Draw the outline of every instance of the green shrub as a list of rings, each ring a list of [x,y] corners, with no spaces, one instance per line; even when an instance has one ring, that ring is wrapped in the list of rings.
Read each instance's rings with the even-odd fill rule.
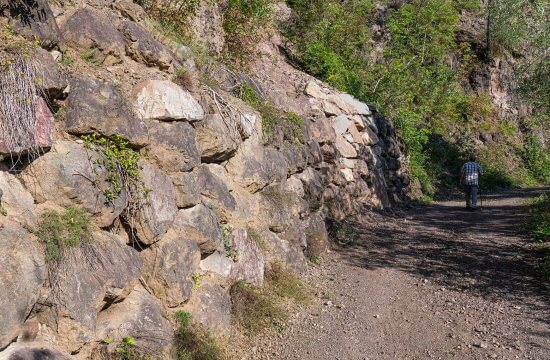
[[[150,18],[156,22],[153,25],[158,31],[175,42],[180,44],[188,42],[191,36],[190,19],[196,12],[202,0],[164,0],[160,1],[150,0],[142,0],[140,2]]]
[[[55,262],[60,260],[63,254],[64,249],[78,246],[82,243],[92,241],[93,237],[92,229],[89,216],[83,209],[72,206],[61,212],[51,210],[44,213],[41,217],[37,232],[38,237],[45,247],[45,253],[47,261]]]
[[[528,209],[530,216],[527,225],[528,228],[532,237],[541,241],[550,241],[550,192],[540,196],[528,205]]]
[[[192,322],[192,317],[190,313],[183,311],[179,311],[175,314],[178,324],[178,328],[175,339],[177,352],[177,360],[223,360],[228,358],[224,350],[220,346],[217,341],[204,327],[199,324]]]
[[[526,138],[525,155],[526,162],[529,170],[537,180],[545,184],[550,184],[550,150],[543,147],[542,140],[538,136],[531,134]]]
[[[225,32],[226,48],[226,58],[231,61],[240,65],[246,68],[247,62],[251,61],[256,53],[256,47],[262,35],[268,30],[271,25],[273,12],[272,5],[275,2],[271,0],[228,0],[223,10],[223,27]]]
[[[97,134],[82,136],[86,148],[93,150],[98,152],[100,156],[96,158],[89,158],[94,166],[94,171],[96,178],[92,180],[96,186],[100,185],[99,173],[101,169],[105,169],[108,174],[107,181],[109,185],[102,191],[108,201],[113,201],[120,196],[123,191],[135,202],[140,201],[144,199],[148,191],[144,186],[141,180],[139,165],[140,153],[128,147],[128,141],[118,135],[107,137],[101,136]]]

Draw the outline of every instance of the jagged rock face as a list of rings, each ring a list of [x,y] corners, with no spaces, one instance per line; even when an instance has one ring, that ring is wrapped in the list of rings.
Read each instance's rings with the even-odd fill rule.
[[[138,4],[128,0],[56,3],[53,13],[45,10],[45,18],[30,25],[31,30],[49,29],[50,34],[42,34],[48,49],[57,47],[74,60],[74,64],[58,66],[53,56],[41,48],[33,56],[43,77],[43,88],[50,104],[66,109],[66,116],[54,127],[54,119],[44,99],[39,100],[37,138],[43,152],[16,176],[0,169],[1,205],[9,213],[6,219],[0,215],[0,239],[10,243],[0,248],[0,281],[8,290],[0,293],[0,318],[0,348],[16,338],[22,327],[37,326],[31,343],[17,342],[1,353],[22,356],[47,356],[62,360],[67,352],[79,359],[93,358],[94,347],[107,336],[119,341],[126,335],[136,338],[139,347],[161,358],[170,350],[174,333],[167,311],[186,310],[215,333],[228,333],[231,328],[231,301],[228,290],[233,282],[243,280],[262,287],[265,267],[280,260],[298,273],[308,268],[304,252],[315,244],[322,251],[328,239],[324,219],[344,219],[369,207],[384,209],[401,200],[409,180],[401,167],[403,160],[393,125],[371,107],[292,68],[282,60],[264,62],[256,80],[219,66],[213,73],[221,88],[216,96],[207,86],[183,88],[175,83],[174,69],[183,65],[192,80],[199,76],[192,49],[182,46],[173,50],[143,24],[146,14]],[[28,231],[35,228],[41,211],[52,208],[60,210],[76,204],[92,216],[95,240],[66,252],[67,258],[45,280],[46,269],[38,241]],[[94,133],[104,136],[121,135],[141,156],[139,167],[146,196],[139,206],[128,211],[129,195],[124,192],[109,202],[102,191],[109,187],[109,172],[94,162],[100,154],[85,147],[77,137]],[[304,122],[300,142],[287,139],[279,128],[273,141],[264,141],[261,114],[233,96],[231,90],[244,81],[282,111],[294,111]],[[224,42],[219,4],[200,4],[194,23],[216,51],[222,52]],[[24,154],[28,149],[0,149],[0,153]],[[58,21],[70,49],[64,49],[61,33],[55,31]],[[15,282],[12,273],[23,275]],[[37,1],[39,9],[48,3]]]
[[[37,359],[46,360],[69,360],[72,358],[70,356],[59,351],[42,347],[40,344],[25,343],[25,344],[14,343],[4,350],[0,355],[4,356],[6,357],[1,357],[2,359],[13,360],[33,360]]]
[[[190,94],[174,83],[169,81],[157,80],[146,80],[135,87],[133,94],[133,102],[135,111],[141,119],[147,120],[182,121],[182,120],[195,121],[204,119],[204,111],[199,103]]]
[[[14,222],[0,223],[0,282],[2,286],[0,293],[0,335],[0,348],[5,347],[18,336],[20,328],[37,300],[40,288],[45,280],[45,266],[43,256],[32,235]]]
[[[125,43],[124,38],[117,28],[117,20],[113,13],[90,7],[85,7],[79,9],[67,19],[61,27],[61,30],[68,45],[72,46],[84,52],[92,52],[89,56],[102,64],[108,65],[112,65],[121,61],[121,57],[125,54]]]
[[[97,178],[100,188],[108,175],[104,169],[94,168],[91,160],[100,155],[91,150],[87,150],[83,146],[72,142],[62,141],[56,143],[51,151],[38,159],[25,169],[21,175],[23,182],[38,203],[49,201],[59,206],[66,207],[73,205],[79,206],[91,213],[98,225],[103,227],[110,226],[122,212],[126,205],[126,196],[124,192],[112,202],[108,202],[103,193],[97,189],[92,180]]]
[[[14,6],[6,7],[6,11],[2,7],[3,4],[0,4],[0,10],[3,10],[9,17],[12,27],[21,34],[30,39],[36,38],[40,40],[41,46],[47,49],[52,49],[56,47],[64,48],[64,40],[47,0],[24,0],[19,2]]]
[[[71,134],[80,135],[97,133],[108,136],[115,135],[120,135],[129,141],[131,145],[140,146],[148,145],[148,134],[145,122],[136,118],[133,114],[127,102],[115,87],[111,84],[90,78],[80,77],[71,80],[71,90],[67,99],[65,130]]]
[[[149,287],[154,291],[156,296],[164,302],[169,307],[176,307],[181,305],[187,301],[191,296],[194,285],[192,275],[198,270],[201,255],[200,250],[196,243],[188,238],[186,232],[182,232],[174,230],[166,234],[159,243],[143,252],[142,255],[146,262],[143,271],[144,277]]]
[[[123,302],[119,303],[100,313],[98,317],[97,334],[97,338],[102,339],[109,337],[115,339],[121,339],[125,336],[130,336],[136,339],[138,347],[146,349],[153,355],[161,356],[167,352],[173,340],[173,331],[160,301],[140,286],[136,286],[130,294]]]

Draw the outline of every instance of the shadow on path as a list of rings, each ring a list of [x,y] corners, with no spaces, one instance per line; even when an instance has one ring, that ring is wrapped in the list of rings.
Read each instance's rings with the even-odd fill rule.
[[[523,226],[526,216],[523,210],[525,201],[544,192],[549,189],[527,189],[498,194],[485,195],[483,211],[471,213],[465,210],[462,202],[455,201],[440,203],[434,206],[418,208],[377,224],[366,225],[359,244],[353,248],[346,248],[342,252],[351,264],[368,269],[391,268],[410,273],[450,289],[466,292],[494,301],[506,300],[533,311],[539,320],[550,324],[550,285],[537,275],[536,254],[529,247],[530,241]]]

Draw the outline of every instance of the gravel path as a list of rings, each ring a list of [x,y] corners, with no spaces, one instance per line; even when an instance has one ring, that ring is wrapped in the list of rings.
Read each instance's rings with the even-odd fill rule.
[[[258,339],[249,359],[350,359],[526,359],[543,360],[550,359],[550,288],[536,273],[534,256],[522,225],[525,219],[521,209],[526,199],[539,194],[542,190],[521,190],[486,197],[483,212],[468,213],[461,202],[447,202],[402,213],[390,218],[365,219],[360,242],[354,246],[332,251],[321,266],[312,270],[306,280],[318,295],[313,305],[293,315],[286,330],[281,334]]]

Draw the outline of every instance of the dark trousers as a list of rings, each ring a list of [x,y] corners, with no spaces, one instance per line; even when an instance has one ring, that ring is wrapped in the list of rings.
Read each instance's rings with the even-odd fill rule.
[[[478,185],[465,185],[466,203],[466,207],[476,208],[477,206],[478,188],[479,190]]]

